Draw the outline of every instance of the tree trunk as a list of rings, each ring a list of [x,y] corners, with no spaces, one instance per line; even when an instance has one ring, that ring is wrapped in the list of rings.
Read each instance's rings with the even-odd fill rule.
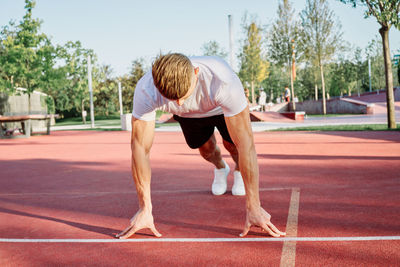
[[[86,116],[85,112],[86,114],[84,107],[84,102],[82,99],[81,104],[81,108],[82,120],[83,124],[86,124]]]
[[[296,107],[294,99],[295,98],[294,93],[294,79],[293,75],[292,68],[290,70],[291,86],[292,103],[293,112],[294,111],[296,111]]]
[[[318,87],[316,83],[315,85],[315,99],[317,102],[318,98]]]
[[[322,85],[322,100],[323,100],[322,102],[323,114],[326,115],[326,103],[325,88],[324,75],[323,70],[323,66],[321,62],[320,64],[321,79]]]
[[[386,87],[387,103],[387,111],[388,129],[396,129],[395,113],[394,102],[393,79],[392,69],[391,62],[389,44],[389,26],[382,26],[379,30],[382,38],[384,58],[385,72]]]
[[[31,94],[32,93],[28,92],[28,115],[32,114],[31,113],[32,106],[31,108],[32,105],[31,104]]]
[[[251,87],[252,101],[253,106],[255,103],[255,92],[254,85],[254,81],[251,81]]]
[[[106,108],[105,114],[108,118],[109,115],[108,102],[106,102],[105,105],[105,110]]]
[[[274,98],[273,90],[271,88],[270,93],[270,98],[269,102],[273,102]]]

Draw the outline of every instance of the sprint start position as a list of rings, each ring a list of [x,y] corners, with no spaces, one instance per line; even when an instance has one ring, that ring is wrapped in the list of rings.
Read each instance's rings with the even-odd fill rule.
[[[132,175],[135,183],[139,201],[139,209],[130,221],[130,225],[115,237],[125,239],[142,229],[149,228],[155,236],[160,237],[160,233],[156,230],[152,213],[152,206],[150,189],[151,171],[149,157],[154,135],[156,109],[161,109],[174,114],[174,118],[179,122],[188,145],[193,149],[198,148],[201,155],[204,159],[215,165],[212,193],[217,196],[225,193],[227,189],[227,179],[230,169],[223,159],[214,134],[214,128],[217,127],[223,139],[223,145],[228,150],[236,164],[234,174],[234,184],[232,188],[232,195],[246,195],[246,219],[244,229],[240,236],[245,237],[252,226],[260,227],[272,236],[277,237],[286,235],[275,227],[271,222],[271,216],[261,206],[259,196],[259,172],[256,153],[250,121],[248,105],[241,82],[237,76],[225,61],[216,57],[193,57],[189,58],[181,54],[173,53],[165,55],[160,55],[153,63],[151,72],[147,72],[139,81],[135,89],[132,122],[131,148],[132,152]]]

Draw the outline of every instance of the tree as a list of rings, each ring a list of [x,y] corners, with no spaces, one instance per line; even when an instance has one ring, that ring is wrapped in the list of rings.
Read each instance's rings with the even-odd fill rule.
[[[287,79],[286,75],[278,65],[272,64],[271,64],[269,68],[269,73],[268,77],[264,80],[263,80],[261,85],[265,90],[268,96],[269,102],[277,102],[274,100],[281,97],[282,93],[282,88],[286,85],[287,81]]]
[[[131,69],[129,75],[126,75],[120,78],[121,82],[122,90],[122,96],[124,111],[124,113],[128,113],[132,111],[133,103],[133,99],[134,91],[138,81],[142,78],[145,73],[145,64],[143,58],[138,58],[140,59],[137,59],[132,62]]]
[[[365,53],[367,57],[367,65],[368,63],[368,59],[370,60],[371,70],[371,82],[372,86],[371,87],[379,90],[385,87],[385,76],[384,59],[382,49],[382,42],[379,37],[370,41],[365,49]]]
[[[95,73],[97,74],[94,78],[95,82],[95,86],[93,90],[94,105],[96,113],[99,113],[103,115],[108,116],[113,113],[116,113],[119,105],[118,92],[117,84],[112,76],[113,71],[110,65],[104,65]]]
[[[357,5],[366,6],[365,17],[374,16],[381,27],[379,30],[382,40],[383,53],[385,70],[385,74],[387,102],[387,108],[388,128],[392,129],[396,128],[395,113],[394,100],[392,67],[389,44],[389,32],[392,25],[398,29],[400,29],[400,18],[399,14],[400,8],[400,0],[338,0],[344,3],[351,3],[355,8]]]
[[[302,54],[301,51],[302,51],[301,47],[297,47],[297,53],[294,55],[294,42],[298,41],[301,32],[300,23],[296,19],[292,5],[288,0],[283,0],[278,7],[278,18],[273,24],[268,36],[270,36],[268,39],[269,57],[271,61],[281,67],[285,68],[287,76],[287,84],[292,81],[294,77],[291,76],[292,72],[292,63],[294,59],[297,63]],[[292,87],[292,98],[294,98],[294,90]]]
[[[324,76],[324,65],[331,60],[337,50],[341,49],[341,40],[342,34],[340,30],[340,24],[334,20],[334,13],[330,10],[326,0],[308,0],[305,8],[301,13],[303,32],[302,42],[305,50],[305,55],[313,65],[318,65],[320,71],[322,87],[323,109],[323,113],[326,114],[326,92]]]
[[[220,47],[219,43],[213,40],[203,44],[203,45],[201,49],[203,53],[204,56],[217,56],[222,58],[226,60],[228,54],[224,49]]]
[[[246,23],[245,18],[244,20],[243,27],[246,33],[247,38],[245,39],[243,44],[242,51],[239,56],[240,60],[240,67],[239,76],[242,81],[245,85],[250,83],[251,89],[252,104],[255,104],[255,86],[259,86],[260,84],[268,75],[269,62],[265,58],[265,57],[262,53],[261,44],[262,46],[262,39],[260,31],[260,27],[258,27],[254,21],[249,24]]]
[[[318,100],[318,85],[320,81],[320,77],[318,73],[318,67],[309,63],[310,62],[306,62],[304,68],[300,68],[298,71],[298,75],[296,75],[300,78],[296,79],[296,81],[297,86],[296,87],[297,95],[299,99],[308,100]]]
[[[70,41],[63,46],[59,46],[57,49],[57,53],[59,61],[60,67],[55,71],[58,75],[60,80],[56,84],[57,86],[52,88],[48,93],[53,96],[55,101],[56,109],[62,113],[69,111],[76,111],[81,113],[84,122],[84,110],[88,107],[89,97],[87,73],[87,59],[89,55],[92,61],[93,71],[93,77],[96,77],[98,71],[96,67],[96,56],[92,50],[83,48],[79,41],[74,42]],[[94,82],[94,89],[96,86],[96,82]]]
[[[52,71],[56,61],[56,50],[52,45],[49,38],[45,34],[40,32],[41,20],[32,18],[32,11],[35,6],[35,1],[31,0],[25,0],[25,8],[26,12],[22,20],[18,25],[13,22],[2,28],[0,36],[0,62],[1,90],[9,93],[13,93],[17,87],[25,87],[29,96],[36,89],[49,87]],[[29,102],[29,112],[30,110],[30,100]]]
[[[357,85],[358,91],[359,93],[365,91],[369,87],[368,82],[369,84],[368,73],[368,68],[367,61],[365,61],[362,55],[362,49],[358,47],[357,47],[354,52],[354,56],[353,61],[355,63],[356,69],[356,75]]]
[[[330,72],[330,91],[332,95],[337,96],[339,95],[342,96],[345,94],[351,96],[352,91],[354,90],[357,84],[357,79],[356,66],[351,60],[340,57],[338,61],[334,63],[330,64],[331,71]]]
[[[1,31],[0,36],[0,92],[13,93],[15,90],[14,80],[14,76],[17,71],[17,66],[15,66],[16,58],[17,53],[14,48],[14,44],[16,36],[16,30],[14,30],[15,26],[14,22],[10,22],[8,26],[4,26]],[[9,28],[13,28],[12,30]]]

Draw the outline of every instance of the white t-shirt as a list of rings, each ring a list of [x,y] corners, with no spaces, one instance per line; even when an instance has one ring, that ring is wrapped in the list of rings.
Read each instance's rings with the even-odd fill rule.
[[[265,91],[260,91],[260,94],[258,104],[261,105],[265,105],[266,103],[266,99],[267,95],[266,95]]]
[[[190,57],[193,67],[199,67],[198,79],[196,87],[193,92],[184,102],[180,107],[175,100],[170,100],[162,96],[154,85],[151,71],[148,71],[138,82],[134,93],[133,110],[132,114],[135,118],[146,121],[150,121],[155,120],[156,112],[156,108],[182,117],[193,118],[200,118],[223,114],[227,117],[233,116],[244,110],[248,105],[241,82],[238,77],[226,62],[217,57]]]

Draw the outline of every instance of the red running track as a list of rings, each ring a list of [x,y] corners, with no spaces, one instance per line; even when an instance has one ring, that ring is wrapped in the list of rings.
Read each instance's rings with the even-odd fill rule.
[[[200,158],[196,151],[186,147],[181,133],[156,133],[151,159],[153,171],[152,187],[153,211],[157,228],[163,235],[160,242],[145,242],[155,240],[146,230],[130,239],[141,242],[120,243],[112,236],[125,228],[138,206],[130,171],[130,159],[129,132],[74,132],[53,132],[51,136],[35,136],[28,139],[0,140],[0,266],[58,266],[62,265],[115,266],[279,266],[282,260],[289,266],[400,266],[400,240],[347,241],[347,238],[370,237],[400,237],[400,178],[400,134],[396,132],[287,132],[255,133],[260,170],[261,203],[273,215],[272,220],[279,229],[288,231],[294,237],[308,237],[315,241],[272,241],[255,228],[245,239],[238,238],[244,223],[244,197],[233,197],[230,192],[217,198],[210,193],[213,171],[211,165]],[[51,239],[63,239],[66,243],[33,242],[21,243],[14,241],[45,241]],[[222,148],[225,159],[233,167],[233,162]],[[299,201],[291,199],[294,191],[299,193]],[[317,241],[321,237],[329,237],[328,241]],[[96,239],[100,242],[80,243]],[[192,238],[182,243],[180,238]],[[231,187],[232,173],[228,180]]]

